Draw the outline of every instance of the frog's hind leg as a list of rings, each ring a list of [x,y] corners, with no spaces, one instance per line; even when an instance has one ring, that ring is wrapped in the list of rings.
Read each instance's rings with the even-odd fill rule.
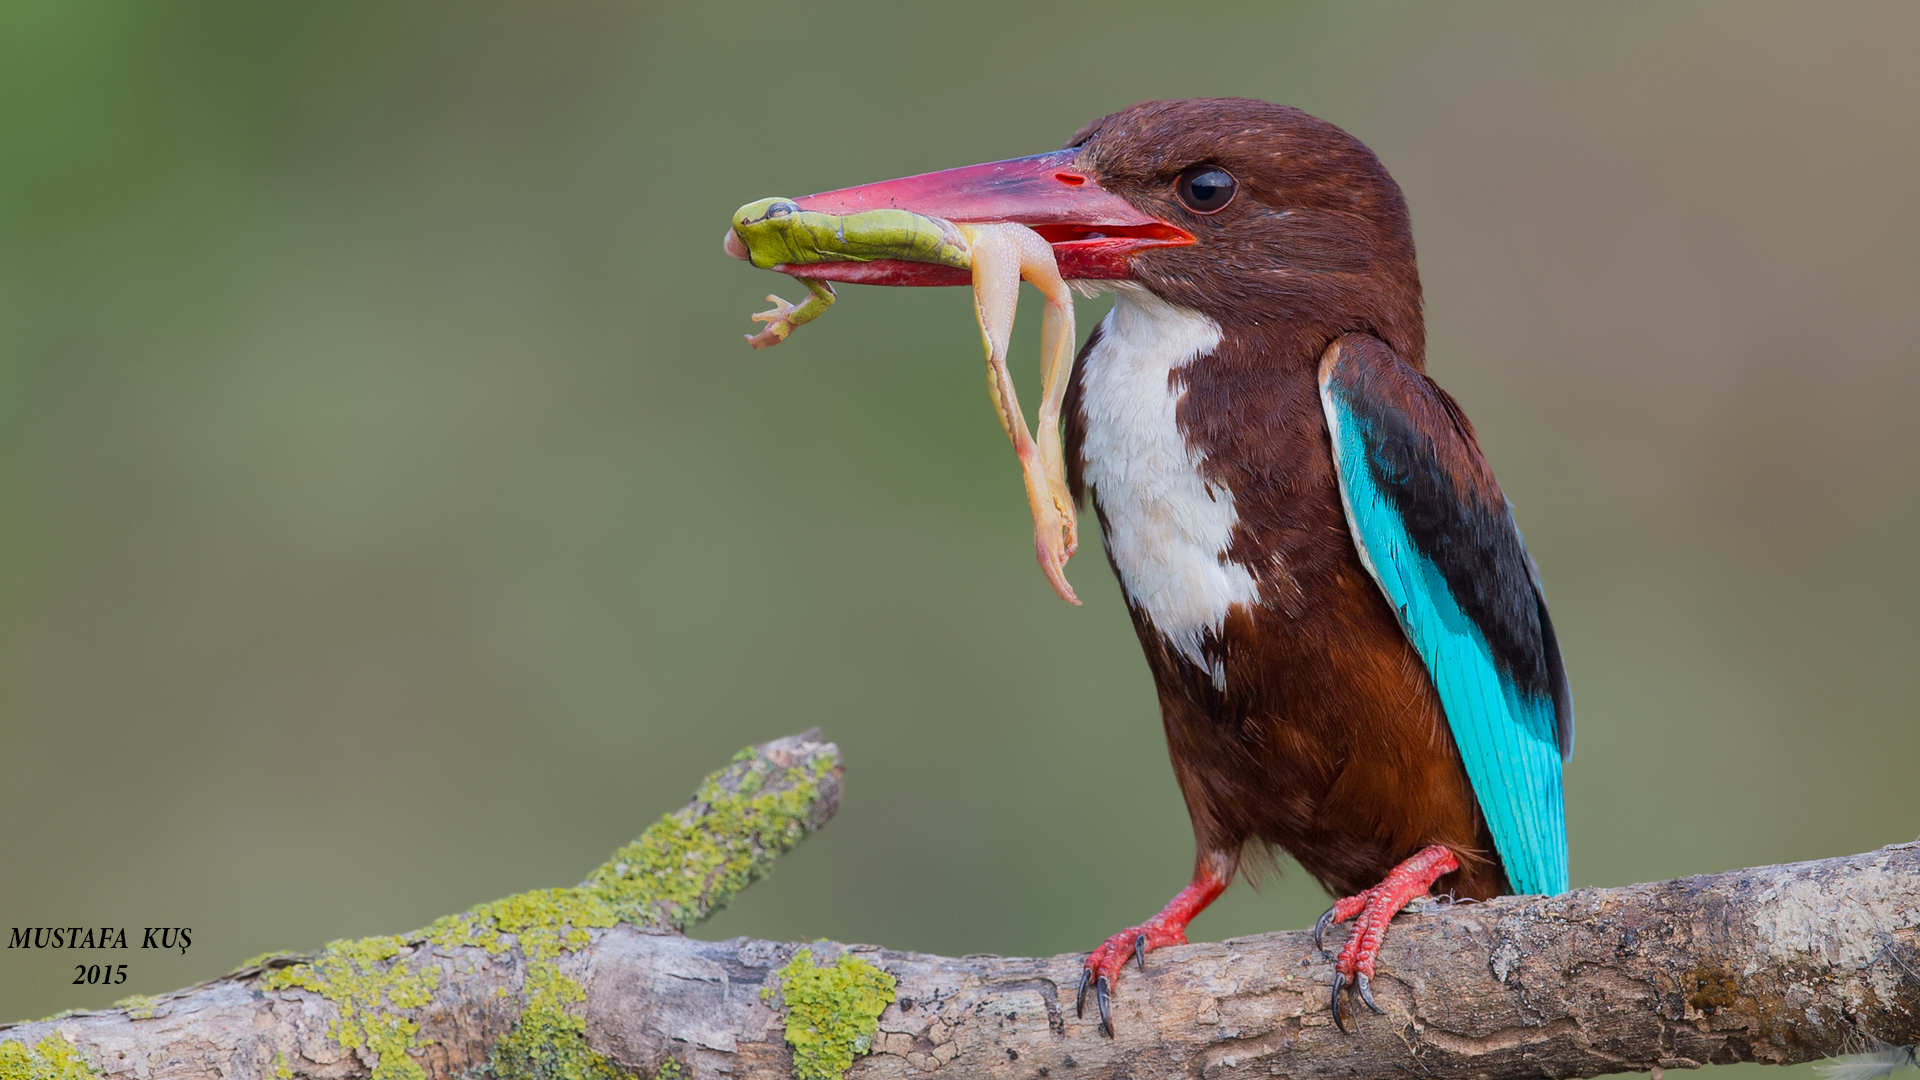
[[[812,296],[797,306],[788,303],[776,295],[768,295],[767,300],[775,305],[774,309],[752,315],[752,321],[768,323],[766,327],[756,334],[745,336],[752,348],[762,349],[779,344],[797,327],[817,317],[835,302],[835,294],[831,283],[809,278],[796,278],[808,288]]]
[[[1066,480],[1060,424],[1061,413],[1071,374],[1075,336],[1074,312],[1071,291],[1060,274],[1050,246],[1038,234],[1022,228],[1022,277],[1037,287],[1046,300],[1042,326],[1041,401],[1036,420],[1036,440],[1060,532],[1057,562],[1062,565],[1077,549],[1077,521],[1072,496]]]
[[[1035,526],[1036,557],[1055,592],[1070,603],[1080,603],[1064,575],[1064,564],[1075,548],[1076,536],[1072,503],[1066,487],[1059,435],[1059,415],[1071,359],[1064,356],[1073,346],[1071,299],[1053,263],[1051,250],[1042,238],[1023,226],[999,224],[958,224],[969,241],[976,309],[987,355],[989,391],[997,413],[1019,459]],[[1037,444],[1025,421],[1005,360],[1023,274],[1028,274],[1048,297],[1048,311],[1043,327],[1043,404],[1039,415],[1041,442]]]

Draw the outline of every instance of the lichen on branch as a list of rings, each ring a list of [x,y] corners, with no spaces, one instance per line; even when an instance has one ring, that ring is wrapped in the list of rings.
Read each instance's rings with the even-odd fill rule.
[[[838,748],[821,742],[817,731],[740,751],[727,767],[707,777],[687,806],[660,819],[575,887],[539,889],[477,906],[411,934],[332,942],[311,959],[263,973],[259,986],[266,991],[306,990],[330,1001],[337,1012],[328,1036],[345,1051],[362,1051],[371,1059],[372,1080],[427,1080],[414,1055],[424,1048],[415,1011],[428,1004],[442,971],[437,963],[424,963],[418,952],[477,949],[520,965],[520,1009],[512,1030],[491,1048],[486,1068],[499,1080],[616,1080],[627,1075],[587,1045],[585,1021],[577,1012],[587,992],[558,962],[592,944],[593,933],[624,922],[649,932],[681,931],[724,907],[739,891],[766,874],[773,862],[826,820],[838,803]]]
[[[21,1040],[0,1041],[0,1080],[93,1080],[94,1074],[84,1053],[58,1036],[48,1036],[32,1046]]]
[[[199,987],[0,1030],[0,1080],[364,1080],[426,1076],[436,1080],[844,1080],[1194,1076],[1233,1080],[1326,1073],[1488,1080],[1530,1080],[1750,1061],[1790,1064],[1871,1046],[1920,1044],[1920,842],[1810,863],[1755,868],[1666,882],[1456,905],[1431,900],[1408,908],[1382,956],[1373,991],[1386,1015],[1362,1012],[1347,1033],[1334,1028],[1325,1005],[1333,964],[1305,930],[1170,948],[1114,996],[1112,1037],[1073,1005],[1085,953],[1040,958],[940,957],[821,942],[697,941],[672,931],[717,907],[833,811],[841,789],[835,749],[812,734],[763,746],[703,783],[695,804],[661,822],[579,887],[530,891],[441,920],[415,934],[337,943],[315,956],[270,955]],[[727,833],[711,843],[695,834],[718,823]]]
[[[759,747],[741,750],[729,767],[707,778],[688,807],[666,816],[596,870],[583,887],[612,906],[622,919],[639,925],[650,922],[682,931],[724,907],[737,893],[767,873],[777,856],[790,850],[815,827],[821,782],[838,770],[836,758],[819,754],[780,773]]]
[[[263,990],[302,989],[318,993],[334,1003],[338,1016],[329,1026],[329,1036],[345,1050],[366,1050],[374,1057],[372,1080],[425,1080],[426,1073],[406,1053],[415,1046],[420,1023],[407,1012],[428,1005],[441,973],[435,966],[417,968],[408,961],[414,950],[404,937],[392,936],[333,942],[313,961],[268,972],[261,985]]]
[[[841,1080],[856,1058],[870,1053],[881,1013],[896,999],[897,979],[851,951],[842,953],[835,964],[816,967],[811,950],[801,947],[777,973],[777,983],[762,989],[763,1000],[780,999],[786,1010],[785,1039],[792,1049],[797,1080]]]

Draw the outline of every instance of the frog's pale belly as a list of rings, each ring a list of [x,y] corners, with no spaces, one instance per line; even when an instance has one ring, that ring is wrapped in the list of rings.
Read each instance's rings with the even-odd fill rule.
[[[1104,538],[1127,596],[1175,649],[1212,674],[1216,686],[1224,683],[1224,666],[1202,653],[1207,632],[1218,633],[1231,605],[1255,603],[1259,587],[1247,567],[1226,558],[1238,520],[1231,491],[1203,478],[1202,457],[1179,429],[1175,413],[1184,390],[1173,385],[1172,372],[1214,351],[1221,339],[1221,326],[1200,313],[1170,304],[1138,286],[1122,286],[1083,367],[1080,406],[1084,422],[1083,474],[1105,520]]]

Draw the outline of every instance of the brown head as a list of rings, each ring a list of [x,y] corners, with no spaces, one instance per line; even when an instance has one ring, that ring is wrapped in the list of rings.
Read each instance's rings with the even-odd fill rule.
[[[1405,200],[1398,186],[1370,150],[1340,128],[1290,107],[1246,98],[1144,102],[1090,123],[1068,145],[1080,151],[1074,164],[1141,211],[1194,236],[1193,245],[1142,250],[1129,260],[1133,278],[1163,298],[1206,314],[1228,328],[1281,326],[1317,354],[1342,332],[1372,333],[1417,367],[1424,355],[1421,291]]]

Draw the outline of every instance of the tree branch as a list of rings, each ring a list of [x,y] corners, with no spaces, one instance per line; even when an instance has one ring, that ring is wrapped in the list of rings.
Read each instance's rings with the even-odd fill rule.
[[[1920,843],[1861,855],[1625,887],[1467,904],[1420,903],[1394,925],[1373,988],[1387,1015],[1359,1012],[1354,1036],[1335,1031],[1327,1007],[1332,967],[1303,931],[1155,951],[1145,974],[1129,969],[1115,998],[1115,1039],[1074,1011],[1081,956],[947,958],[858,946],[692,941],[677,932],[721,905],[833,812],[840,792],[838,750],[814,732],[752,748],[578,888],[533,892],[450,917],[414,934],[336,943],[316,955],[265,957],[221,979],[162,997],[0,1029],[0,1075],[79,1080],[89,1071],[121,1080],[440,1080],[486,1072],[497,1080],[832,1078],[875,1080],[921,1076],[1077,1080],[1122,1076],[1258,1077],[1312,1073],[1493,1078],[1563,1077],[1752,1060],[1784,1065],[1920,1037]]]

